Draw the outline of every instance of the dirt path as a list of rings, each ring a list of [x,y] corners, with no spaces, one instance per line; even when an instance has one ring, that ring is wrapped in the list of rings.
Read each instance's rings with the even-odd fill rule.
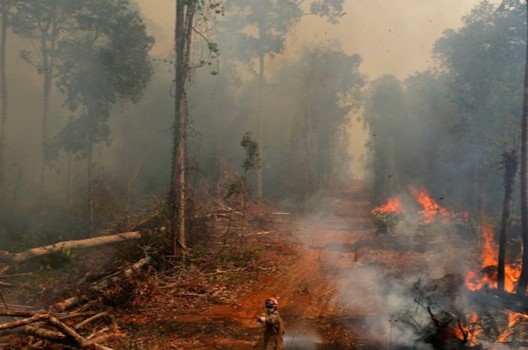
[[[369,291],[363,284],[355,284],[349,280],[348,271],[362,264],[367,260],[361,255],[366,248],[358,245],[361,240],[372,240],[375,231],[369,213],[372,206],[359,183],[355,183],[331,198],[327,198],[308,216],[285,219],[283,224],[288,226],[288,239],[294,242],[297,252],[294,256],[286,257],[274,275],[249,283],[231,304],[211,305],[189,313],[179,310],[177,305],[153,305],[141,313],[147,319],[156,319],[156,312],[160,315],[155,323],[150,322],[147,328],[141,326],[141,316],[131,315],[125,317],[125,332],[136,332],[134,342],[129,349],[142,349],[146,346],[153,349],[255,349],[262,330],[255,319],[263,313],[263,301],[271,295],[279,298],[280,310],[286,324],[285,349],[373,349],[377,347],[363,334],[369,319],[378,317],[375,304],[370,304]],[[148,337],[148,332],[156,332],[156,342]],[[167,314],[168,309],[173,310],[173,314]]]

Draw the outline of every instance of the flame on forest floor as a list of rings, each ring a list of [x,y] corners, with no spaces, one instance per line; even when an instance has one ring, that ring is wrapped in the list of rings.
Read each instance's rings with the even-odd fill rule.
[[[477,313],[472,313],[469,318],[469,321],[467,329],[465,330],[467,333],[467,338],[468,342],[472,343],[476,343],[477,341],[476,340],[479,334],[482,332],[482,327],[481,329],[478,325],[478,317]],[[463,336],[458,338],[463,339]]]
[[[483,219],[481,226],[481,264],[478,271],[469,271],[466,275],[465,282],[467,289],[474,291],[478,290],[498,288],[498,247],[495,241],[494,228],[492,224]],[[423,216],[422,224],[433,224],[437,218],[459,218],[468,219],[468,213],[453,213],[439,205],[429,194],[425,189],[409,186],[409,192],[422,209],[417,212]],[[467,340],[471,344],[478,344],[477,338],[484,330],[477,313],[471,313],[467,325],[460,325],[455,331],[457,337],[462,340]],[[499,334],[496,339],[497,342],[506,342],[514,333],[516,327],[522,319],[528,324],[528,315],[514,312],[507,312],[508,326],[504,325],[502,329],[498,328]],[[390,215],[397,216],[405,213],[401,198],[396,197],[388,200],[384,205],[376,207],[370,212],[374,215]],[[521,266],[512,264],[505,264],[505,273],[504,288],[506,292],[514,293],[521,273]]]
[[[465,282],[468,289],[473,291],[487,289],[498,289],[498,248],[495,238],[493,225],[484,219],[481,225],[481,238],[480,265],[479,270],[469,271],[466,275]],[[459,218],[468,219],[468,213],[454,213],[440,206],[429,194],[425,189],[409,186],[409,192],[422,209],[417,212],[423,217],[422,224],[428,225],[432,224],[439,218]],[[478,344],[478,337],[484,331],[483,324],[477,313],[472,313],[466,325],[459,324],[455,331],[456,336],[461,340],[465,340],[470,344]],[[514,312],[507,312],[508,322],[501,327],[496,326],[499,333],[496,339],[497,342],[505,342],[511,339],[521,319],[528,323],[528,315]],[[390,199],[383,205],[376,207],[370,212],[374,215],[385,215],[398,216],[406,212],[400,197]],[[504,288],[506,292],[514,293],[521,271],[521,266],[512,264],[505,264],[505,273]]]
[[[397,215],[401,213],[402,211],[402,206],[400,197],[396,197],[396,198],[389,199],[386,204],[376,207],[375,208],[371,210],[371,214],[375,215],[379,213],[384,214],[390,214]]]
[[[444,217],[451,217],[453,214],[448,211],[440,206],[429,194],[425,189],[419,189],[413,186],[410,186],[409,189],[410,192],[418,203],[423,207],[421,212],[425,218],[424,224],[430,224],[434,222],[437,216]]]
[[[424,217],[422,224],[431,224],[435,221],[437,217],[443,217],[447,218],[457,216],[457,215],[440,206],[430,195],[427,190],[413,186],[409,186],[409,191],[412,196],[421,207],[421,210],[417,211]],[[400,197],[396,197],[390,199],[384,204],[372,209],[371,214],[376,215],[380,214],[385,215],[399,215],[405,212]]]
[[[486,288],[491,288],[496,289],[498,286],[498,277],[497,273],[498,259],[498,248],[495,242],[494,237],[493,225],[485,221],[482,224],[482,235],[481,264],[482,270],[477,272],[475,271],[469,271],[466,276],[466,287],[470,290],[480,290]],[[505,264],[505,290],[510,293],[515,291],[516,284],[520,276],[521,270],[520,266],[509,264]]]
[[[493,225],[484,220],[481,226],[482,227],[481,236],[482,240],[481,255],[481,270],[477,272],[475,271],[469,271],[466,276],[466,286],[469,290],[498,289],[498,274],[497,270],[498,262],[498,248],[494,238],[494,230]],[[514,334],[514,328],[521,319],[528,320],[528,316],[523,314],[509,311],[507,313],[508,321],[508,325],[499,330],[500,334],[496,337],[496,342],[506,342],[511,335]],[[521,267],[517,265],[505,264],[505,273],[504,288],[506,292],[514,293],[519,278],[521,273]],[[470,340],[475,340],[480,331],[475,328],[469,334]],[[478,324],[478,319],[477,314],[473,314],[471,324]]]

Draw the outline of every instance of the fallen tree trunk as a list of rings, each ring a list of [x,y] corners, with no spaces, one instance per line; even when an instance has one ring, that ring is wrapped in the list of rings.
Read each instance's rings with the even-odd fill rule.
[[[141,238],[141,233],[137,231],[132,231],[113,235],[103,236],[80,240],[65,241],[45,246],[33,248],[19,253],[12,253],[5,251],[0,251],[0,262],[11,264],[19,264],[36,257],[44,256],[65,249],[81,249],[116,243],[130,240],[139,239]]]
[[[493,307],[497,309],[504,309],[519,313],[528,314],[528,297],[495,290],[485,290],[481,291],[466,291],[466,294],[469,300],[485,309]]]

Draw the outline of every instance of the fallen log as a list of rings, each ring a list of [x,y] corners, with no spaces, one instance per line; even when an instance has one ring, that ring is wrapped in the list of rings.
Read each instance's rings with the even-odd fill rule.
[[[528,314],[528,299],[527,297],[495,290],[484,290],[480,291],[466,291],[466,294],[469,300],[485,309],[488,309],[493,307],[499,309],[504,309],[519,313]]]
[[[122,242],[141,238],[141,233],[137,231],[132,231],[113,235],[103,236],[80,240],[75,240],[60,242],[45,246],[33,248],[19,253],[12,253],[5,251],[0,251],[0,262],[11,264],[19,264],[36,257],[44,256],[65,249],[71,250],[72,249],[81,249]]]
[[[112,350],[112,349],[85,338],[78,333],[75,329],[65,324],[52,314],[45,312],[31,312],[24,313],[20,312],[16,313],[10,312],[0,311],[0,315],[12,316],[16,314],[20,316],[24,315],[25,319],[18,320],[11,322],[0,324],[0,335],[22,334],[29,335],[42,339],[75,347],[82,349],[101,350]],[[41,326],[41,322],[56,329],[54,330],[46,329]],[[10,331],[15,329],[17,331]]]
[[[152,262],[152,257],[145,257],[135,263],[128,268],[121,270],[109,275],[94,283],[88,288],[89,291],[94,292],[100,292],[112,285],[120,283],[122,279],[129,280],[133,275]],[[82,296],[73,296],[56,303],[49,308],[56,312],[63,312],[84,301],[86,299]]]

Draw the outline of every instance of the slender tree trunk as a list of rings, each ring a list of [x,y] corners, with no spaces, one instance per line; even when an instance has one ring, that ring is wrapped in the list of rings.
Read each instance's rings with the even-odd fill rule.
[[[7,71],[6,70],[6,52],[7,38],[8,16],[8,5],[6,1],[2,1],[1,9],[2,13],[0,39],[0,77],[1,101],[0,132],[0,186],[2,185],[5,179],[5,145],[6,129],[8,116],[7,112],[8,102],[8,96],[6,78]]]
[[[505,291],[505,260],[506,254],[507,230],[510,216],[510,212],[512,200],[513,187],[514,185],[518,162],[517,157],[517,152],[514,150],[504,153],[504,182],[505,190],[504,194],[503,207],[499,239],[498,266],[498,291]]]
[[[45,181],[46,171],[46,164],[45,153],[46,143],[48,139],[49,108],[50,106],[51,80],[51,75],[49,69],[49,54],[47,44],[47,36],[43,33],[41,37],[41,46],[43,73],[43,98],[42,113],[41,136],[41,141],[42,157],[40,171],[40,195],[41,201],[43,201],[45,192],[46,180]]]
[[[262,109],[263,101],[264,69],[265,59],[264,54],[262,51],[259,55],[259,65],[258,88],[258,109],[257,114],[258,122],[257,141],[260,147],[261,158],[263,156],[264,135],[263,126],[263,107]],[[256,191],[257,199],[261,199],[263,195],[263,167],[259,167],[257,170],[257,176]],[[262,33],[263,29],[261,29],[261,37]]]
[[[527,138],[528,130],[528,42],[526,48],[524,84],[523,103],[521,134],[521,208],[521,219],[523,252],[522,253],[522,270],[517,289],[517,294],[524,296],[526,291],[526,287],[528,283],[528,178],[527,180],[528,173],[527,150],[528,136]],[[526,2],[526,18],[528,19],[528,0]],[[528,22],[527,23],[527,36],[528,34]]]
[[[173,255],[181,252],[184,259],[187,250],[186,239],[186,148],[186,143],[187,125],[186,121],[188,112],[187,97],[185,86],[187,82],[189,71],[189,66],[192,37],[192,28],[196,4],[195,0],[190,1],[180,0],[176,1],[175,50],[175,103],[174,107],[175,113],[174,127],[171,184],[169,197],[170,207],[172,246]]]
[[[89,135],[87,155],[87,167],[88,199],[87,197],[88,203],[88,219],[89,233],[89,237],[93,237],[94,229],[94,207],[93,184],[93,173],[92,169],[93,153],[92,137],[91,136],[93,132],[89,131]]]
[[[49,127],[50,103],[52,90],[52,84],[54,71],[56,44],[58,33],[58,29],[56,21],[56,8],[55,8],[48,22],[41,29],[41,49],[43,76],[43,101],[42,116],[41,137],[42,159],[40,173],[40,184],[41,204],[44,204],[44,201],[46,189],[46,170],[47,166],[46,159],[46,145],[49,135],[48,127]]]

